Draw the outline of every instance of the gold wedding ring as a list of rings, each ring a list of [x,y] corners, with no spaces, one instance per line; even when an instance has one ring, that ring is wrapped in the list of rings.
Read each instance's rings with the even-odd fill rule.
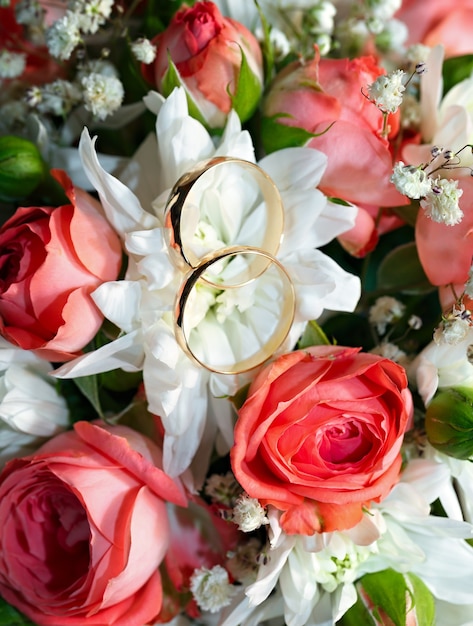
[[[189,202],[193,194],[198,197],[198,189],[200,184],[205,182],[205,177],[219,168],[229,167],[233,168],[237,167],[243,170],[241,176],[248,172],[259,188],[259,195],[264,202],[266,218],[264,224],[261,228],[262,238],[261,242],[233,241],[233,245],[256,247],[269,253],[269,257],[262,255],[256,255],[245,269],[246,277],[242,277],[240,283],[255,278],[265,271],[278,251],[282,238],[284,226],[284,209],[278,189],[270,177],[257,165],[248,161],[231,157],[216,157],[199,164],[196,168],[181,176],[172,189],[166,204],[164,216],[164,231],[171,256],[180,269],[184,270],[199,268],[202,259],[192,249],[191,242],[185,241],[182,230],[183,214],[187,205],[189,209],[196,209],[196,203]],[[211,275],[202,276],[202,271],[199,275],[200,280],[219,289],[221,284],[214,282]]]
[[[287,272],[280,262],[270,253],[259,248],[246,246],[231,246],[210,254],[200,260],[198,266],[190,270],[185,277],[176,298],[174,314],[174,326],[175,336],[182,350],[197,363],[210,371],[222,374],[238,374],[252,369],[262,364],[278,350],[288,335],[295,316],[295,292],[293,284]],[[219,284],[219,294],[228,289],[232,290],[241,288],[253,283],[257,289],[257,281],[262,281],[262,287],[266,289],[271,309],[268,313],[268,319],[272,316],[274,323],[272,328],[267,321],[265,324],[268,336],[262,340],[262,346],[255,345],[255,351],[231,362],[207,362],[203,354],[197,354],[191,346],[192,341],[190,337],[192,331],[187,321],[189,299],[199,285],[209,286],[203,275],[213,264],[227,262],[227,267],[236,259],[247,256],[264,260],[267,269],[264,273],[245,282],[229,282],[229,284]],[[273,293],[275,280],[280,282],[279,298]],[[246,264],[251,266],[252,258]]]

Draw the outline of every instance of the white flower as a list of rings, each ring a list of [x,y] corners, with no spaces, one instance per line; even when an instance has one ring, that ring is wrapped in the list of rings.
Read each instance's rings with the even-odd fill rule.
[[[37,94],[37,102],[32,101],[30,105],[35,105],[38,111],[42,113],[50,113],[54,115],[61,116],[66,115],[76,105],[82,101],[82,93],[74,83],[62,79],[58,79],[53,82],[47,84],[40,88]]]
[[[239,526],[237,528],[243,532],[250,532],[255,530],[263,525],[268,524],[269,522],[264,509],[257,499],[251,497],[246,494],[244,494],[238,498],[232,510],[232,521]]]
[[[138,61],[143,62],[141,63],[149,64],[153,62],[156,56],[156,46],[148,39],[143,37],[136,40],[131,44],[131,48],[132,52]]]
[[[100,26],[102,26],[110,15],[114,4],[114,0],[75,0],[72,5],[72,9],[77,16],[80,30],[86,34],[90,33],[92,34],[97,32]]]
[[[63,17],[55,21],[46,31],[46,41],[49,51],[52,56],[61,60],[65,60],[69,59],[73,51],[81,41],[80,26],[78,16],[71,11],[67,11]]]
[[[456,180],[441,178],[437,178],[432,183],[432,188],[421,201],[421,206],[425,211],[427,216],[431,218],[433,221],[451,226],[458,224],[463,219],[463,213],[459,206],[459,199],[463,193],[463,190],[458,188],[458,181]]]
[[[219,565],[217,565],[210,569],[203,567],[195,570],[192,575],[190,581],[190,589],[197,603],[202,610],[213,613],[218,611],[231,603],[232,597],[236,594],[236,589],[230,584],[227,571]]]
[[[165,430],[164,449],[164,467],[172,475],[181,474],[191,463],[207,428],[222,432],[228,445],[232,445],[232,409],[226,400],[215,401],[219,413],[218,422],[211,426],[214,413],[208,411],[209,393],[216,397],[232,395],[249,377],[212,374],[187,356],[176,341],[172,314],[176,294],[186,273],[171,257],[162,224],[165,205],[171,188],[181,176],[203,161],[215,156],[231,156],[254,163],[254,151],[249,134],[242,130],[238,117],[232,113],[221,138],[213,140],[201,124],[189,116],[184,89],[176,89],[166,101],[156,94],[147,97],[147,103],[157,114],[157,141],[146,142],[123,177],[136,189],[142,202],[127,186],[101,169],[87,131],[83,132],[80,151],[87,174],[98,192],[108,219],[123,238],[129,262],[125,280],[103,284],[92,296],[106,317],[127,333],[113,342],[61,367],[56,375],[70,377],[122,367],[129,371],[142,369],[150,411],[161,416]],[[343,270],[331,259],[317,249],[351,226],[357,209],[330,204],[317,187],[326,163],[325,156],[310,148],[291,148],[268,155],[258,164],[277,185],[284,207],[284,236],[276,256],[291,278],[296,294],[296,309],[294,322],[281,351],[293,348],[308,320],[318,318],[324,310],[352,310],[359,297],[360,281]],[[190,338],[193,348],[206,363],[234,362],[269,339],[281,297],[280,288],[274,272],[267,271],[240,292],[236,300],[231,296],[220,297],[218,290],[201,285],[192,294],[196,305]],[[194,219],[184,222],[189,231],[184,233],[198,257],[223,245],[258,245],[266,216],[255,181],[237,166],[209,172],[201,179],[199,192],[192,195]],[[234,266],[227,264],[216,268],[216,279],[225,281]]]
[[[407,354],[396,345],[392,343],[388,342],[383,342],[373,348],[370,352],[384,357],[389,359],[397,363],[403,364],[407,362]]]
[[[20,24],[23,24],[31,26],[41,26],[43,22],[45,11],[38,1],[39,0],[21,0],[14,5],[16,21]]]
[[[368,93],[369,97],[381,111],[386,112],[394,113],[402,103],[403,95],[405,87],[402,81],[405,72],[402,70],[396,70],[388,75],[380,75],[373,83],[368,86]]]
[[[434,341],[439,344],[445,343],[451,346],[463,342],[467,335],[471,327],[471,323],[469,320],[458,317],[446,320],[434,331]]]
[[[404,164],[401,160],[394,165],[391,180],[401,194],[413,199],[419,199],[430,193],[432,184],[425,171],[420,168]]]
[[[26,65],[26,55],[22,53],[9,52],[11,51],[4,49],[0,51],[0,79],[9,79],[19,77],[23,72]]]
[[[92,112],[98,119],[102,120],[114,112],[121,106],[124,96],[124,88],[120,80],[115,77],[97,73],[92,73],[82,78],[81,83],[83,90],[83,96],[86,109]]]
[[[65,400],[55,391],[54,379],[49,376],[51,365],[35,356],[32,352],[23,350],[0,338],[0,464],[14,457],[31,453],[49,438],[66,429],[69,424],[69,414]]]
[[[394,297],[388,296],[383,296],[376,299],[375,303],[369,308],[369,321],[376,326],[378,333],[382,335],[386,332],[386,326],[398,320],[403,316],[405,309],[405,305]]]

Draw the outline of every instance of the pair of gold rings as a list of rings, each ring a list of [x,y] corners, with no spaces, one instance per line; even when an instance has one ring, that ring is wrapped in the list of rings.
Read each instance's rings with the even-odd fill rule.
[[[164,230],[171,258],[177,267],[186,273],[177,294],[174,309],[174,328],[176,340],[187,355],[200,365],[213,372],[224,374],[238,374],[252,369],[262,364],[280,347],[286,338],[293,323],[295,312],[295,291],[288,273],[276,257],[282,238],[284,226],[284,209],[278,189],[270,177],[255,163],[232,157],[215,157],[200,164],[180,178],[172,189],[166,204],[164,216]],[[192,339],[192,326],[189,322],[193,300],[202,285],[218,293],[244,288],[264,289],[266,298],[272,300],[270,309],[264,306],[258,310],[268,316],[266,322],[251,320],[251,311],[248,315],[252,329],[248,328],[248,336],[241,341],[236,337],[228,337],[233,332],[231,326],[225,330],[230,344],[232,339],[238,343],[238,356],[226,363],[225,357],[219,357],[219,345],[215,347],[213,359],[205,356],[213,346],[199,346]],[[251,202],[258,207],[257,213],[250,210],[245,220],[252,220],[257,225],[259,240],[255,242],[237,241],[232,245],[224,245],[199,255],[188,239],[195,234],[187,226],[199,224],[200,210],[198,204],[205,190],[212,187],[212,174],[220,177],[224,187],[230,173],[234,179],[255,189]],[[252,343],[242,352],[241,348],[242,343]],[[260,213],[264,203],[264,214]]]

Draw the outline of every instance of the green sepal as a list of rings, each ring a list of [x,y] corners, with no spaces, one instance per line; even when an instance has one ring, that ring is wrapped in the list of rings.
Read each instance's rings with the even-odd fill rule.
[[[0,626],[35,626],[34,623],[12,606],[10,605],[4,600],[0,597]]]
[[[443,86],[444,94],[448,92],[453,87],[460,82],[470,77],[473,70],[473,54],[451,57],[444,60],[442,69],[443,79]]]
[[[403,293],[416,294],[424,293],[432,290],[434,288],[426,276],[419,259],[417,248],[415,242],[410,242],[399,246],[387,254],[380,264],[377,273],[377,284],[385,290],[396,290]]]
[[[428,405],[425,416],[425,426],[428,439],[432,446],[444,453],[458,459],[467,460],[473,458],[473,388],[457,386],[439,390]]]
[[[274,48],[270,40],[271,27],[266,18],[257,0],[254,0],[255,5],[258,12],[261,23],[262,31],[262,39],[260,43],[263,55],[265,87],[269,85],[273,77],[274,66],[275,62],[274,55]]]
[[[227,90],[232,103],[232,107],[237,113],[241,121],[244,122],[250,118],[258,107],[262,92],[262,86],[258,77],[252,71],[249,66],[246,55],[240,45],[240,48],[242,56],[238,80],[235,91],[232,95],[227,87]]]
[[[162,81],[162,93],[167,98],[175,88],[180,87],[184,88],[186,95],[189,115],[198,121],[206,127],[208,127],[208,124],[199,108],[197,104],[190,94],[181,78],[178,70],[171,58],[168,52],[168,67]]]
[[[99,379],[98,375],[91,375],[89,376],[85,376],[74,378],[73,380],[77,387],[94,408],[100,418],[104,418],[99,391]]]
[[[305,329],[298,343],[298,349],[304,349],[308,347],[320,345],[332,345],[325,333],[319,325],[315,320],[310,320],[307,324]]]
[[[264,149],[267,154],[282,149],[290,147],[298,147],[306,145],[310,140],[317,135],[302,128],[279,123],[277,120],[283,118],[291,118],[289,114],[279,113],[269,117],[263,117],[261,121],[261,133]]]

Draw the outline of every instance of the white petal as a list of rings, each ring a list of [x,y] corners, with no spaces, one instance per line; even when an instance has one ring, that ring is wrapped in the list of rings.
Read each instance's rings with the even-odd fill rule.
[[[123,280],[121,281],[112,281],[104,283],[95,290],[92,294],[92,298],[105,317],[125,332],[130,332],[136,328],[138,323],[137,317],[139,313],[141,293],[141,286],[139,282]]]
[[[88,177],[98,193],[107,218],[114,228],[122,237],[129,231],[151,228],[157,225],[156,218],[143,210],[136,196],[121,182],[103,169],[99,162],[94,148],[96,137],[92,140],[89,135],[88,131],[85,127],[82,133],[79,148],[81,158]]]
[[[52,375],[58,378],[73,378],[81,376],[86,376],[121,368],[125,371],[132,372],[140,371],[142,368],[144,355],[143,352],[143,339],[140,331],[133,331],[111,342],[92,352],[87,353],[75,359],[64,364],[60,367],[52,372]]]
[[[320,181],[327,164],[327,156],[315,149],[300,147],[302,148],[288,148],[274,152],[260,160],[258,163],[271,177],[275,182],[280,191],[285,191],[292,188],[299,189],[311,189],[317,187]]]

